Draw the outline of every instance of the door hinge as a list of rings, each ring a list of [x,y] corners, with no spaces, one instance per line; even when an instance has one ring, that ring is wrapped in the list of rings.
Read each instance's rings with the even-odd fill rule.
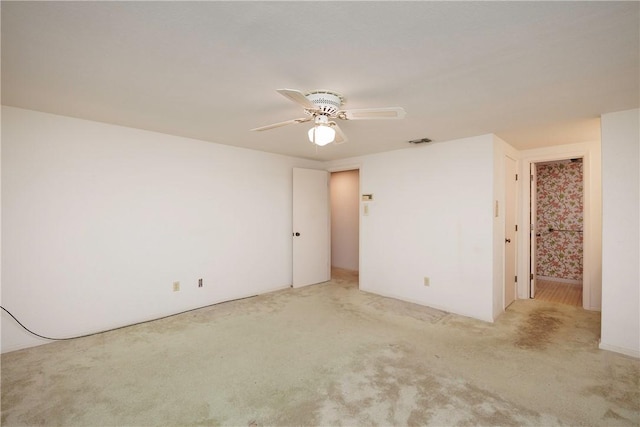
[[[515,227],[515,231],[518,231],[518,226],[516,223]]]
[[[518,181],[518,174],[515,174],[515,180]]]
[[[530,175],[530,180],[532,183],[534,179],[533,175]]]
[[[516,274],[515,279],[516,284],[518,280],[518,276]]]
[[[532,272],[530,275],[530,280],[533,280],[534,278],[534,276]]]

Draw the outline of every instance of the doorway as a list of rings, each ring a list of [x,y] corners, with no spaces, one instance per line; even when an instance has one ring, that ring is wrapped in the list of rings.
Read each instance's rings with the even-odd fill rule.
[[[542,162],[531,164],[531,218],[532,222],[531,245],[531,270],[533,274],[531,298],[578,306],[583,306],[583,269],[584,247],[583,233],[584,227],[584,175],[582,157],[563,160]]]
[[[343,279],[357,282],[359,267],[359,227],[360,205],[359,186],[360,178],[358,169],[332,172],[330,176],[331,235],[331,263],[333,279]]]

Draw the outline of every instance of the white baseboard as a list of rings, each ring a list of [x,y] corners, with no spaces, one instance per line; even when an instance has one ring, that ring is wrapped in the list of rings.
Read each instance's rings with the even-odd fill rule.
[[[536,280],[542,280],[563,283],[573,284],[582,286],[582,281],[580,280],[571,279],[557,278],[548,276],[536,275]]]
[[[600,350],[605,350],[614,352],[626,355],[635,358],[640,359],[640,350],[636,349],[632,349],[620,347],[612,345],[604,344],[600,341],[599,346]]]

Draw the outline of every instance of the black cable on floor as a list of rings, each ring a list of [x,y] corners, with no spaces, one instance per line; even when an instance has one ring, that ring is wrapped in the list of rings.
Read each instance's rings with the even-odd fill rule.
[[[37,333],[29,329],[22,323],[7,309],[1,306],[0,308],[15,320],[24,330],[37,337],[48,340],[55,341],[60,341],[73,340],[92,336],[125,328],[144,324],[176,316],[201,309],[229,302],[239,301],[257,296],[256,295],[245,297],[208,305],[187,310],[177,313],[153,319],[113,328],[92,333],[64,338],[58,338],[48,337]]]
[[[56,341],[71,340],[79,338],[87,337],[114,330],[122,328],[127,326],[121,327],[93,333],[74,337],[64,338],[55,338],[44,336],[33,331],[28,328],[23,324],[8,310],[0,305],[0,308],[10,316],[25,330],[31,334],[40,338],[48,340]]]

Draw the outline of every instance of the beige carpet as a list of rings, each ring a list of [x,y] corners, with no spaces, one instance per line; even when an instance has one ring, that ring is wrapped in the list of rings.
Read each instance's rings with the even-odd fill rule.
[[[326,284],[288,290],[219,305],[146,324],[73,341],[59,342],[2,355],[2,425],[110,426],[203,425],[265,426],[304,425],[324,426],[341,425],[537,425],[639,426],[640,420],[640,361],[598,349],[599,315],[576,307],[530,300],[516,301],[496,323],[490,324],[358,291],[354,276],[339,270],[335,279]]]

